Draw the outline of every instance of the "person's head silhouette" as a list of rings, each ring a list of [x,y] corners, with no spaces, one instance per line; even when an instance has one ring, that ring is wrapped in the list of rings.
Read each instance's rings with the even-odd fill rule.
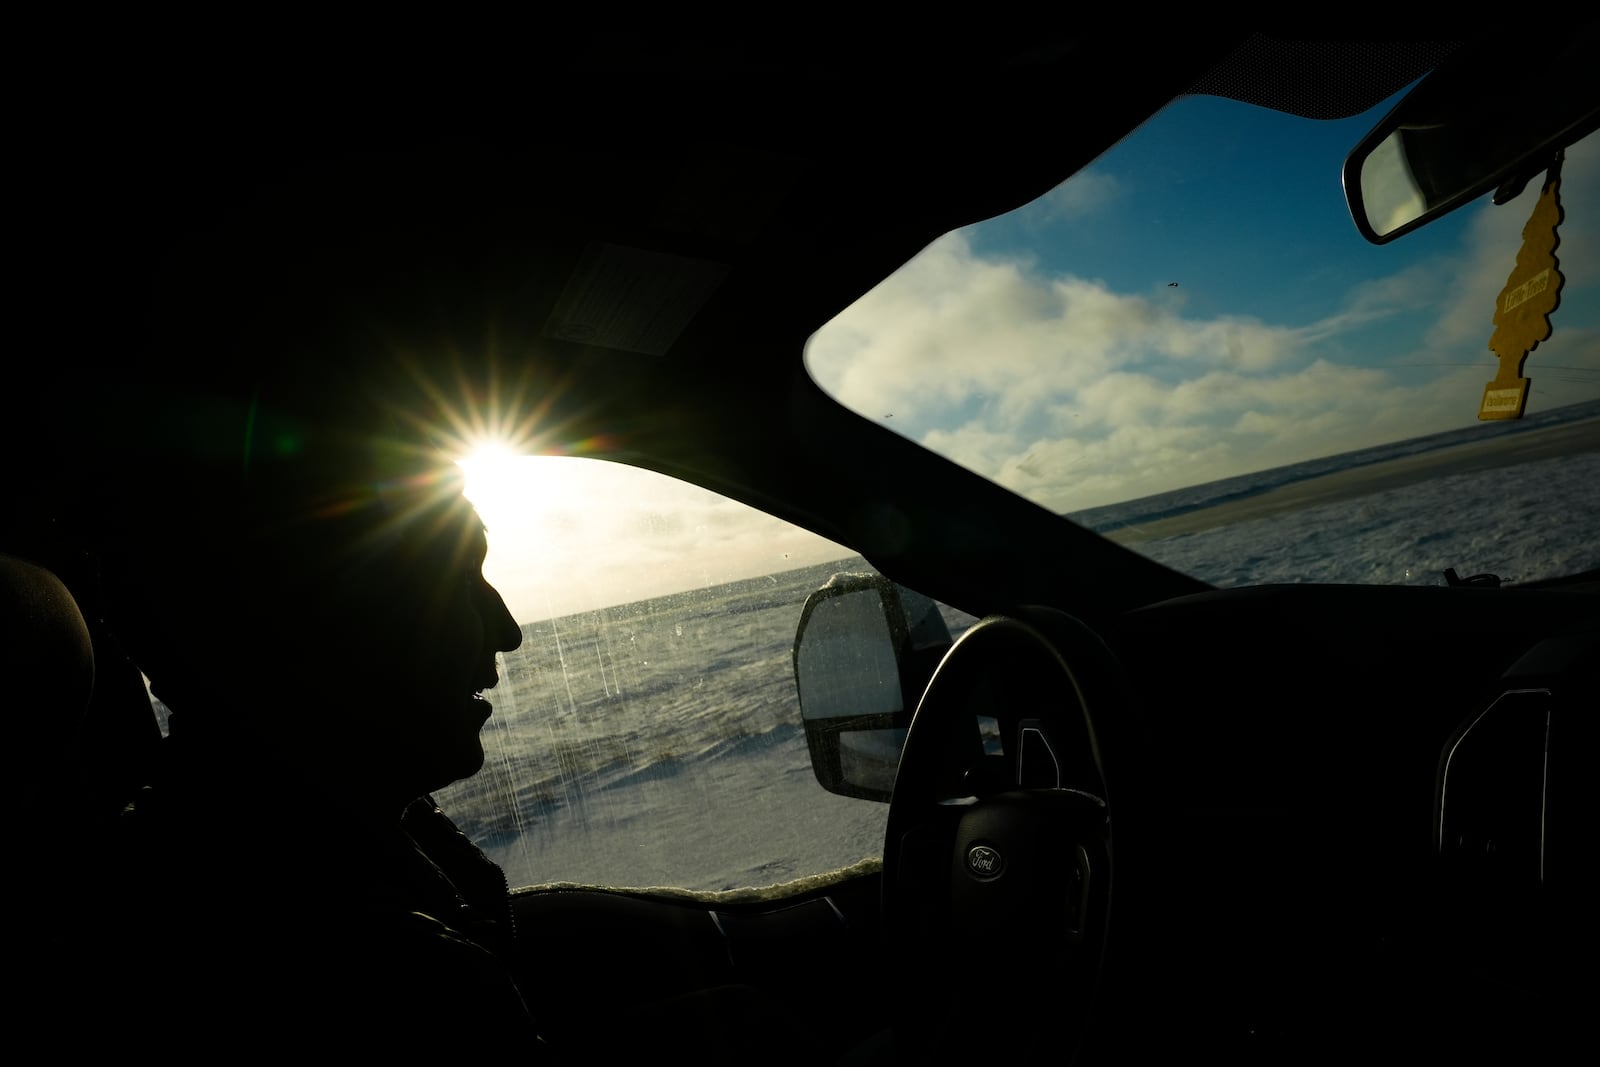
[[[116,630],[156,695],[172,710],[174,730],[236,746],[234,751],[383,810],[396,811],[410,799],[475,773],[484,760],[479,733],[491,709],[480,693],[497,682],[496,654],[517,647],[522,635],[497,592],[481,575],[487,536],[453,466],[400,460],[386,450],[342,444],[307,447],[238,472],[203,463],[180,475],[173,464],[145,479],[136,512],[104,554],[103,579]]]

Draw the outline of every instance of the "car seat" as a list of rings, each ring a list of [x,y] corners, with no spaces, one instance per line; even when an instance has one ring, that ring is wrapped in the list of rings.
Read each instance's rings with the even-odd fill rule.
[[[142,677],[93,610],[83,611],[79,599],[55,570],[21,556],[0,552],[0,675],[7,683],[1,703],[10,727],[10,750],[15,796],[21,799],[30,818],[49,820],[62,830],[112,819],[145,781],[161,739],[161,728]]]
[[[73,595],[54,571],[17,556],[0,554],[0,676],[6,680],[5,697],[0,700],[10,732],[10,753],[15,793],[30,819],[50,816],[59,802],[70,803],[73,774],[67,773],[70,752],[93,694],[95,666],[91,633]]]
[[[8,998],[7,1015],[23,1027],[32,1027],[42,1040],[59,1041],[70,1034],[104,976],[95,975],[93,946],[83,941],[87,909],[94,909],[117,813],[139,787],[162,738],[143,679],[83,610],[66,583],[54,570],[21,556],[0,552],[0,676],[6,684],[0,702],[8,729],[7,755],[14,832],[9,837],[5,891],[13,926],[11,963],[20,981]]]

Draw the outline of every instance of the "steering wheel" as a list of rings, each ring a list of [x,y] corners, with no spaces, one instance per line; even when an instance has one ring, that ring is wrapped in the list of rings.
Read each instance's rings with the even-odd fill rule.
[[[1062,1063],[1077,1055],[1093,1014],[1106,959],[1115,866],[1112,810],[1104,763],[1107,735],[1129,704],[1115,657],[1095,633],[1074,618],[1051,609],[1030,609],[1016,616],[990,616],[961,635],[937,667],[913,715],[893,789],[885,840],[883,900],[886,938],[896,971],[894,1037],[898,1062]]]

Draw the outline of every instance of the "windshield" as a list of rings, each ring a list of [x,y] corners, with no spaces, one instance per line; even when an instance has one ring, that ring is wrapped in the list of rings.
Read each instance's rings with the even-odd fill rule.
[[[820,385],[846,405],[999,484],[1170,566],[1217,585],[1304,581],[1443,585],[1447,571],[1515,583],[1600,567],[1600,241],[1600,139],[1593,135],[1567,150],[1559,192],[1566,216],[1559,229],[1560,304],[1521,373],[1532,381],[1523,419],[1482,422],[1478,408],[1499,363],[1488,347],[1497,299],[1515,265],[1541,181],[1500,207],[1487,196],[1389,245],[1369,245],[1352,225],[1339,180],[1344,157],[1395,101],[1345,121],[1308,120],[1220,98],[1193,95],[1175,102],[1083,172],[1022,209],[945,235],[812,337],[806,363]]]

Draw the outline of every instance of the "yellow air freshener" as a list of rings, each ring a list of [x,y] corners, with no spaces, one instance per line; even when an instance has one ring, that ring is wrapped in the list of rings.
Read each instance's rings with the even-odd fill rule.
[[[1516,264],[1498,298],[1493,320],[1495,329],[1487,345],[1499,358],[1499,369],[1495,379],[1486,384],[1478,416],[1480,420],[1519,419],[1523,415],[1531,380],[1520,376],[1528,354],[1553,331],[1548,317],[1557,308],[1563,280],[1555,254],[1559,242],[1558,227],[1563,217],[1559,196],[1561,156],[1557,155],[1529,219],[1522,231],[1523,243],[1516,257]]]

